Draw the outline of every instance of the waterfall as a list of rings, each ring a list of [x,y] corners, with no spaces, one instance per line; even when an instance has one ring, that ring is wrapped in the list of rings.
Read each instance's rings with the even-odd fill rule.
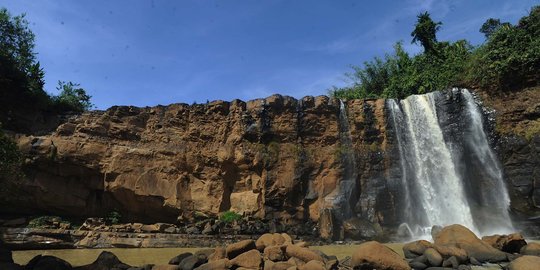
[[[327,202],[327,206],[336,209],[335,213],[337,218],[342,221],[347,219],[353,217],[353,207],[357,199],[356,184],[358,173],[357,175],[356,163],[349,126],[346,109],[344,102],[340,99],[339,125],[340,147],[338,153],[340,157],[343,168],[342,171],[342,176],[333,192],[332,192],[325,197],[325,201]]]
[[[403,221],[417,235],[425,234],[434,225],[461,224],[478,233],[486,233],[491,228],[512,228],[508,214],[509,197],[505,188],[499,163],[489,144],[484,128],[481,113],[470,92],[466,90],[456,91],[452,92],[463,97],[464,104],[459,104],[457,119],[460,123],[452,123],[444,129],[441,126],[441,116],[447,121],[450,117],[446,111],[437,112],[438,106],[449,106],[442,93],[436,92],[423,95],[414,95],[400,101],[387,100],[389,119],[395,130],[402,176],[401,181],[403,188]],[[453,133],[446,134],[449,129]]]

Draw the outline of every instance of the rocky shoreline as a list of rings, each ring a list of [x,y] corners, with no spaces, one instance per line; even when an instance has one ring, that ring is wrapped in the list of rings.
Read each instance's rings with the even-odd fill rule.
[[[23,267],[14,263],[10,252],[4,246],[0,248],[0,269],[11,269],[40,270],[48,269],[69,270],[73,269],[80,270],[120,269],[127,270],[178,270],[236,269],[295,270],[370,269],[405,270],[422,269],[457,269],[464,270],[476,267],[495,266],[499,269],[520,270],[538,269],[540,262],[540,243],[527,243],[519,233],[507,235],[496,235],[480,238],[464,226],[452,225],[432,231],[433,242],[420,240],[408,243],[403,246],[404,257],[379,242],[371,241],[359,244],[351,254],[341,259],[311,248],[307,241],[297,240],[285,233],[266,233],[255,239],[236,240],[226,243],[227,238],[213,248],[204,248],[192,253],[183,253],[171,259],[167,264],[157,265],[130,266],[120,261],[113,253],[105,251],[101,253],[95,262],[84,266],[72,267],[68,262],[53,256],[36,256]]]

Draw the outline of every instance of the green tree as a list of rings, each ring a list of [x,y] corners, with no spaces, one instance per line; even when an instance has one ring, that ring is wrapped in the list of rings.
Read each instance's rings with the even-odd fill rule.
[[[9,137],[5,135],[0,124],[0,180],[4,180],[10,177],[17,177],[21,173],[20,168],[22,160],[22,156],[16,144]]]
[[[34,47],[34,35],[28,26],[28,22],[25,18],[25,14],[12,17],[6,8],[0,8],[0,53],[3,57],[8,58],[14,62],[19,70],[28,73],[33,65],[35,64],[35,55],[33,51]]]
[[[58,81],[57,91],[58,90],[60,91],[59,95],[54,97],[55,102],[59,108],[63,111],[69,111],[82,112],[91,109],[93,105],[90,100],[91,96],[88,95],[84,89],[79,86],[81,85],[76,83],[70,82]]]
[[[436,34],[442,24],[441,22],[434,22],[431,18],[429,12],[425,12],[417,15],[417,22],[415,26],[415,29],[410,33],[413,38],[412,43],[416,43],[420,42],[424,49],[426,53],[431,53],[436,52],[437,42]]]
[[[500,28],[503,27],[507,27],[505,28],[511,27],[510,23],[506,22],[505,23],[501,23],[500,19],[489,18],[481,27],[479,31],[485,35],[486,39],[487,39]]]

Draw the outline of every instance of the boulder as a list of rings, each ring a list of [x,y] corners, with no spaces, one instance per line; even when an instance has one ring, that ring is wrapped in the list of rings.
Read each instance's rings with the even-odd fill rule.
[[[529,243],[525,246],[521,248],[520,253],[520,254],[525,255],[527,255],[540,256],[540,243],[532,242],[533,243]]]
[[[465,250],[469,256],[474,257],[478,260],[484,262],[497,262],[506,261],[506,254],[503,252],[493,247],[487,243],[481,240],[471,231],[462,225],[455,224],[443,228],[440,232],[436,234],[434,239],[435,245],[446,246],[454,246]]]
[[[290,257],[298,258],[304,262],[308,262],[312,260],[315,260],[323,262],[324,261],[322,257],[320,255],[313,251],[307,248],[294,245],[288,245],[286,248],[286,255]]]
[[[320,261],[314,260],[308,262],[300,269],[305,270],[326,270],[326,267],[324,263]]]
[[[179,267],[181,266],[175,265],[156,265],[151,268],[153,270],[178,270],[183,269]]]
[[[376,269],[399,270],[409,270],[411,269],[407,262],[399,255],[389,248],[375,241],[371,241],[360,244],[356,250],[353,253],[351,264],[352,268],[365,269]]]
[[[3,244],[4,243],[0,242],[0,263],[13,263],[12,255],[12,251],[2,246]]]
[[[198,256],[194,254],[183,259],[178,265],[180,270],[191,270],[207,262],[207,259],[202,256]]]
[[[455,256],[452,256],[447,259],[444,260],[442,264],[443,267],[447,267],[455,269],[457,269],[460,264],[458,260]]]
[[[228,245],[226,248],[226,252],[228,259],[232,259],[241,254],[253,249],[256,249],[256,246],[254,240],[249,239],[251,240],[245,240],[232,244]]]
[[[429,248],[433,247],[433,244],[428,241],[424,240],[417,240],[419,241],[414,241],[406,244],[402,247],[404,254],[405,258],[409,258],[410,259],[415,258],[424,254],[425,250]]]
[[[231,267],[231,262],[227,259],[221,259],[217,260],[204,264],[194,269],[199,270],[223,270],[227,269]]]
[[[213,253],[208,256],[208,261],[210,262],[220,260],[226,258],[227,258],[227,253],[225,248],[221,247],[216,247]]]
[[[0,262],[0,269],[5,270],[24,270],[24,268],[20,265],[15,263],[5,262]]]
[[[538,270],[540,267],[540,257],[536,256],[525,255],[511,262],[508,266],[508,270]]]
[[[288,262],[272,262],[271,268],[271,270],[285,270],[296,265],[291,264]],[[266,266],[266,261],[265,262],[265,268]],[[271,262],[272,261],[268,261],[269,262]],[[265,269],[266,270],[266,267]]]
[[[440,253],[436,250],[433,248],[430,248],[426,249],[423,255],[426,257],[427,261],[430,266],[441,266],[443,261],[443,259]]]
[[[293,242],[293,240],[291,236],[290,236],[286,233],[281,233],[281,235],[284,239],[285,240],[284,244],[292,244]]]
[[[71,265],[67,262],[59,258],[52,256],[46,256],[38,255],[29,261],[25,268],[25,269],[32,270],[71,270],[73,269]]]
[[[411,261],[410,263],[409,261],[409,266],[414,269],[417,270],[422,270],[427,268],[428,266],[425,264],[421,262]]]
[[[188,257],[193,255],[192,253],[188,252],[186,253],[184,253],[180,254],[169,260],[168,264],[173,265],[179,265],[180,262],[184,259]]]
[[[521,248],[528,244],[520,233],[514,233],[507,235],[499,235],[485,236],[481,239],[489,244],[493,247],[498,249],[504,252],[511,253],[519,253]]]
[[[356,240],[365,239],[372,239],[378,236],[380,232],[380,227],[376,226],[370,222],[359,218],[351,218],[343,222],[343,226],[344,232],[346,237]]]
[[[241,254],[236,257],[231,261],[232,265],[240,267],[259,269],[262,263],[262,257],[258,250],[253,249]]]
[[[121,268],[125,269],[129,268],[129,265],[125,264],[119,260],[117,256],[116,255],[112,253],[107,251],[103,251],[94,262],[88,265],[77,267],[73,269],[80,270],[108,270],[112,268]]]
[[[274,261],[281,261],[285,259],[283,250],[281,246],[269,246],[264,249],[264,257],[269,260]]]
[[[255,244],[257,249],[262,252],[266,247],[271,246],[277,245],[281,245],[285,243],[287,239],[282,235],[278,233],[270,234],[272,233],[268,233],[264,234],[258,238]]]
[[[466,251],[463,249],[453,246],[448,246],[434,245],[433,248],[439,252],[444,259],[446,259],[453,256],[457,258],[460,263],[464,263],[468,260],[468,256]]]

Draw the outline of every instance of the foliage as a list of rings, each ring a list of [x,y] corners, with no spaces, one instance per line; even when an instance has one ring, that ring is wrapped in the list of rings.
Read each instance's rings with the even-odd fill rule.
[[[52,225],[56,222],[59,223],[64,222],[61,217],[55,216],[39,216],[29,221],[28,226],[30,228],[41,228]]]
[[[21,164],[22,160],[22,156],[16,144],[10,138],[5,135],[0,126],[0,179],[3,179],[21,174],[20,169]]]
[[[233,211],[225,211],[227,212],[223,212],[220,217],[220,220],[226,223],[230,223],[241,219],[242,217],[241,215]]]
[[[437,43],[436,33],[440,28],[442,24],[441,22],[434,22],[431,18],[428,12],[424,12],[417,16],[417,22],[415,28],[411,34],[413,38],[411,43],[415,43],[419,42],[423,46],[426,53],[432,53],[436,51],[438,42]]]
[[[28,128],[22,127],[19,118],[23,115],[38,115],[46,112],[61,113],[68,111],[80,111],[89,109],[91,105],[89,101],[90,97],[85,92],[77,91],[64,93],[57,97],[49,95],[44,89],[44,79],[45,73],[39,62],[34,51],[35,43],[35,36],[29,27],[29,22],[25,19],[25,15],[13,16],[4,8],[0,8],[0,109],[0,122],[4,123],[5,128],[16,130]],[[73,84],[73,90],[77,90],[78,85]]]
[[[53,97],[56,106],[60,107],[62,111],[69,111],[82,112],[91,109],[93,105],[90,101],[91,97],[86,92],[83,88],[80,87],[80,84],[78,84],[71,82],[58,81],[57,89],[61,93],[57,96]]]
[[[486,35],[487,39],[484,44],[475,48],[465,40],[459,40],[455,42],[441,42],[437,40],[436,34],[442,24],[431,19],[428,13],[419,14],[417,22],[411,35],[414,43],[420,43],[424,48],[424,52],[413,56],[404,51],[401,42],[395,43],[393,54],[386,54],[384,58],[375,58],[371,61],[366,62],[361,66],[352,66],[352,72],[346,74],[351,80],[353,84],[340,88],[334,87],[329,90],[331,96],[343,99],[366,98],[403,98],[415,94],[420,94],[452,87],[468,87],[473,88],[480,87],[490,92],[495,93],[540,84],[540,6],[533,7],[529,15],[522,18],[517,25],[513,26],[508,23],[502,23],[497,19],[488,19],[479,30]]]
[[[121,220],[121,214],[119,212],[115,211],[110,211],[107,216],[106,221],[111,224],[119,224]]]

